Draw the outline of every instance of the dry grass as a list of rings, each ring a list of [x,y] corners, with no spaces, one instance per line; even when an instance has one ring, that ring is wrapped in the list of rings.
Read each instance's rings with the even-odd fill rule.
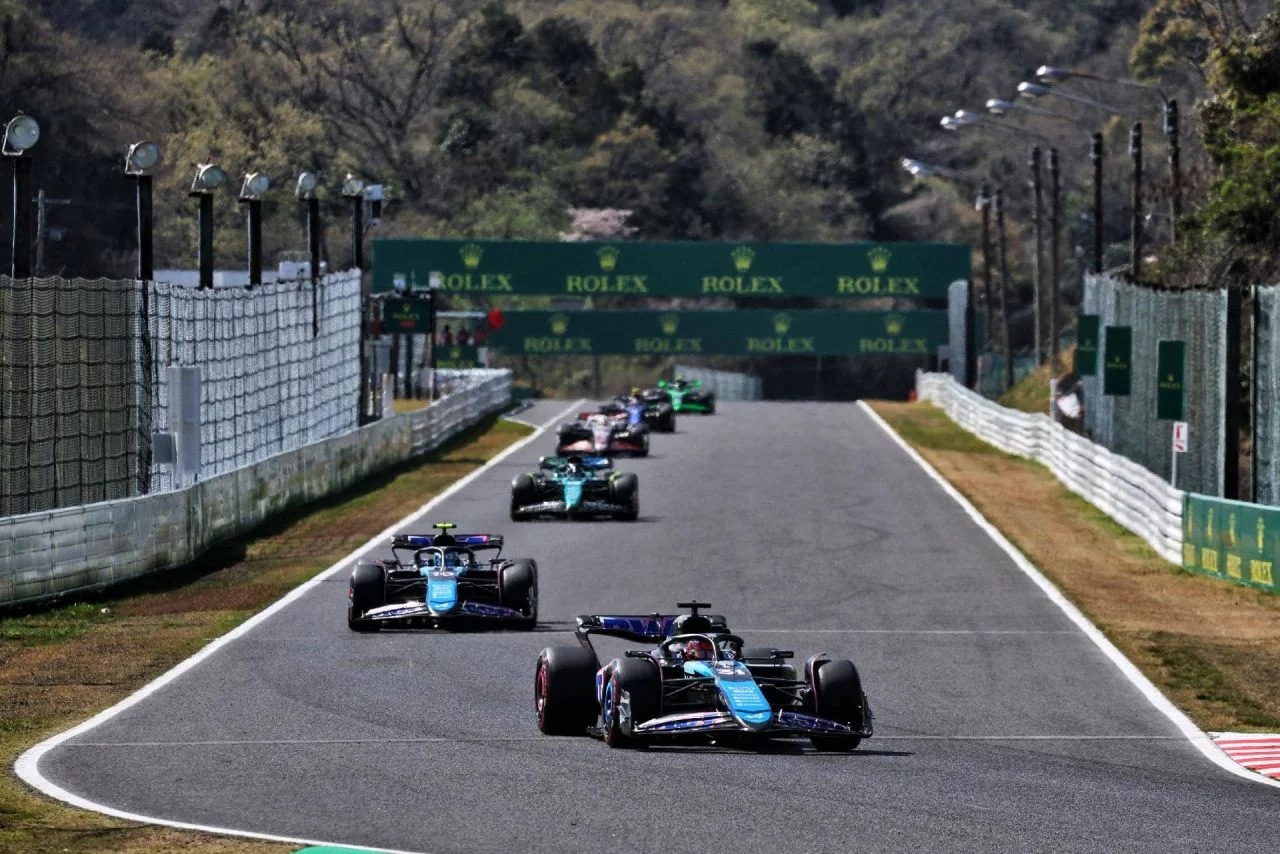
[[[874,408],[1033,562],[1179,707],[1206,730],[1280,730],[1280,597],[1188,573],[1162,560],[1143,541],[1064,488],[1045,467],[1004,454],[963,431],[932,405],[877,403]]]
[[[397,399],[393,401],[393,409],[396,414],[402,414],[427,408],[431,405],[431,401],[424,399]]]
[[[383,530],[390,521],[407,514],[531,430],[511,422],[490,421],[459,437],[434,456],[371,478],[355,490],[282,517],[250,536],[221,545],[196,565],[147,580],[94,599],[0,619],[0,761],[10,768],[22,750],[118,701]],[[0,851],[9,852],[196,852],[200,854],[252,854],[297,850],[297,846],[257,843],[130,823],[66,807],[32,793],[11,774],[0,775]]]

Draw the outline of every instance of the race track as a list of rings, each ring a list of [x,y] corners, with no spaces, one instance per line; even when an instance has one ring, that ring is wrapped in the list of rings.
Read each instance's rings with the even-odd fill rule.
[[[623,850],[641,852],[1045,851],[1275,851],[1280,792],[1236,778],[1205,759],[914,462],[860,410],[851,404],[725,404],[714,418],[681,417],[678,435],[654,437],[652,458],[619,464],[641,475],[641,521],[634,523],[508,522],[508,482],[554,446],[550,433],[462,489],[415,529],[446,518],[464,529],[507,534],[507,554],[534,556],[541,567],[541,626],[536,633],[349,632],[344,621],[346,572],[338,574],[137,705],[45,755],[39,768],[50,781],[85,799],[142,815],[289,837],[426,852]],[[533,666],[542,645],[572,640],[568,630],[578,613],[671,611],[676,601],[696,596],[711,602],[748,641],[854,659],[875,712],[876,736],[851,755],[682,749],[617,752],[594,740],[543,737],[536,730],[532,704]],[[539,404],[525,418],[543,422],[563,405]]]

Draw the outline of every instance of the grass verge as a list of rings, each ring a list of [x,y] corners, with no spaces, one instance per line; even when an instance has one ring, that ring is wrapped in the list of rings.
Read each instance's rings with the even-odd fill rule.
[[[931,404],[876,403],[873,408],[998,528],[1142,670],[1183,711],[1205,730],[1280,731],[1280,596],[1192,574],[1163,560],[1143,541],[1061,485],[1044,466],[1003,453],[966,432]]]
[[[115,703],[355,549],[395,520],[411,512],[532,430],[526,426],[492,418],[462,434],[430,456],[375,475],[348,492],[312,504],[272,520],[251,535],[222,544],[197,563],[69,604],[0,618],[0,760],[10,772],[0,776],[0,851],[69,854],[110,851],[126,854],[181,851],[199,854],[273,854],[296,850],[299,846],[252,842],[132,823],[68,807],[33,793],[12,774],[12,765],[23,750]]]

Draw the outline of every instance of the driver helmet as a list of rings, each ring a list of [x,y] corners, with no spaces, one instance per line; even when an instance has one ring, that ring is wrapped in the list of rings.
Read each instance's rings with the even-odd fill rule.
[[[711,641],[705,638],[695,638],[690,640],[685,644],[684,655],[686,660],[709,660],[713,658],[714,650]]]

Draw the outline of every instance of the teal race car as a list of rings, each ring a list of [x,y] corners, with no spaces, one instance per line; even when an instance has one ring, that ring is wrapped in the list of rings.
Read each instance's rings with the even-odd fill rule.
[[[671,382],[659,381],[656,388],[646,391],[644,395],[645,401],[668,401],[675,413],[688,413],[712,415],[716,410],[716,397],[713,391],[703,389],[702,380],[689,380],[681,376],[676,376]]]
[[[513,521],[524,521],[547,516],[571,519],[609,517],[624,521],[635,521],[639,514],[638,478],[634,473],[614,472],[608,456],[565,456],[541,457],[538,471],[519,474],[513,479],[511,489],[510,517]]]

